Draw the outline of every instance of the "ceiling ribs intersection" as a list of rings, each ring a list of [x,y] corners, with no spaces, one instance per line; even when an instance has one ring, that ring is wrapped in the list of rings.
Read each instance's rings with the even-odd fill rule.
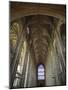
[[[37,64],[38,63],[44,63],[45,62],[48,50],[50,38],[51,31],[50,28],[52,25],[52,20],[51,22],[52,18],[53,17],[50,17],[42,15],[34,15],[36,16],[31,16],[30,19],[29,19],[27,24],[31,30],[31,38],[33,42],[33,46],[35,54]]]

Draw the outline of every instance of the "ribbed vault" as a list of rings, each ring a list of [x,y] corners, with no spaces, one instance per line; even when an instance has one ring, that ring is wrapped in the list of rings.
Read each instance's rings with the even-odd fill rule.
[[[45,63],[46,59],[49,46],[49,44],[51,40],[52,30],[53,32],[52,28],[53,30],[53,26],[54,22],[53,24],[54,18],[50,16],[40,15],[34,15],[26,17],[27,25],[31,34],[31,38],[29,39],[31,39],[33,43],[32,42],[33,46],[36,60],[37,65],[39,63]]]
[[[16,3],[16,2],[12,2],[10,4],[11,7],[10,7],[10,18],[12,19],[10,20],[10,77],[11,77],[11,87],[13,87],[13,84],[15,79],[16,74],[19,74],[20,76],[20,82],[19,83],[20,85],[19,85],[20,87],[26,87],[27,85],[26,84],[28,81],[27,77],[29,76],[30,78],[32,77],[32,79],[34,79],[34,81],[37,81],[35,80],[36,79],[36,73],[38,73],[36,72],[36,67],[37,65],[40,64],[40,63],[43,64],[44,66],[46,66],[46,70],[48,70],[46,71],[47,82],[48,84],[47,85],[49,85],[49,81],[50,81],[48,75],[49,75],[49,73],[51,74],[51,71],[50,70],[51,68],[50,67],[52,65],[52,62],[50,61],[50,57],[51,57],[51,60],[56,59],[53,61],[53,65],[55,63],[56,66],[56,62],[55,61],[57,59],[57,62],[58,62],[58,60],[60,59],[60,60],[62,59],[63,60],[62,62],[65,67],[65,59],[63,55],[63,52],[65,53],[65,48],[64,47],[65,46],[65,35],[64,34],[66,33],[64,32],[65,31],[65,6],[64,5],[49,5],[49,4],[44,5],[44,4],[31,4],[30,2],[28,5],[27,3]],[[32,72],[30,70],[32,70],[32,69],[35,70],[34,73],[31,73],[31,77],[30,76],[29,72]],[[21,73],[19,73],[17,70],[19,68],[20,65],[21,69],[20,71]],[[62,52],[62,42],[64,42],[63,44],[64,44],[63,47],[64,48]],[[30,64],[29,68],[31,68],[31,69],[28,70],[28,64]],[[35,76],[34,78],[32,77],[33,75],[32,74],[34,74]],[[63,72],[65,77],[65,70]],[[57,68],[58,72],[60,71]],[[22,80],[22,77],[25,78]],[[27,72],[29,75],[27,76]],[[34,85],[36,86],[35,84],[37,83],[34,83]],[[64,41],[61,41],[61,39]],[[26,82],[26,79],[27,79],[27,82]],[[61,56],[59,57],[59,55]],[[20,74],[22,74],[21,76]],[[52,77],[50,77],[52,79]],[[65,81],[63,81],[65,83]],[[58,45],[57,42],[58,42]],[[29,61],[32,60],[32,61]],[[33,66],[30,66],[33,65]],[[30,60],[29,59],[30,58]],[[59,66],[60,67],[60,65]]]

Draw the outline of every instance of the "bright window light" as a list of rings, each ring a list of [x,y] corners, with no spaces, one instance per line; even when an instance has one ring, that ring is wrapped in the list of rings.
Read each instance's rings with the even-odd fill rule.
[[[45,79],[44,74],[44,67],[41,63],[38,67],[38,80],[44,80]]]

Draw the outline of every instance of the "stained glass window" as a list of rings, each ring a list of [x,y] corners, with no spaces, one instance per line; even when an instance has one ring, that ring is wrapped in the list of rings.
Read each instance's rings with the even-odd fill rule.
[[[45,79],[44,72],[44,65],[40,64],[39,66],[38,64],[38,80],[44,80]]]

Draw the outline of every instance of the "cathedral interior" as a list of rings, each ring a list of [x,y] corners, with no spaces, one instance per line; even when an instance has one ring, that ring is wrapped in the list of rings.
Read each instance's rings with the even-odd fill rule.
[[[25,88],[36,87],[40,87],[57,86],[66,85],[66,5],[47,4],[35,3],[16,2],[11,2],[11,1],[9,2],[10,8],[10,16],[9,37],[10,47],[9,45],[10,51],[9,50],[10,56],[10,73],[9,78],[10,76],[9,84],[10,88]]]

